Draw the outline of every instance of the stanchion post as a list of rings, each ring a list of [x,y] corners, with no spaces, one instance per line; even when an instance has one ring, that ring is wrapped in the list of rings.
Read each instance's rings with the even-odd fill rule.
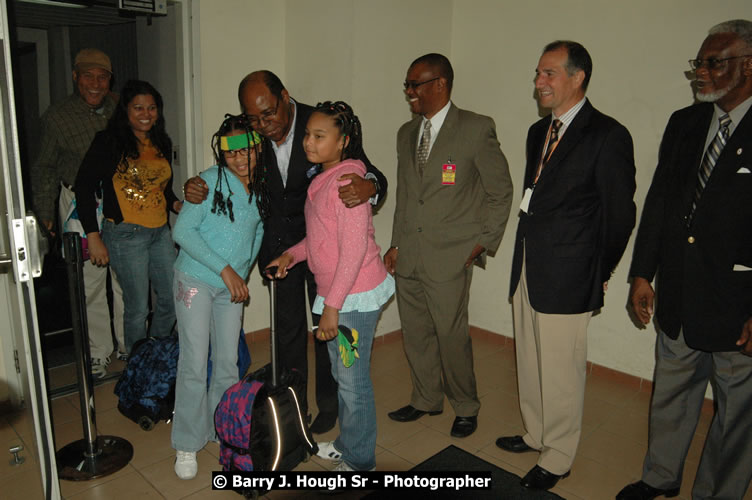
[[[86,306],[86,297],[83,285],[83,266],[81,237],[77,233],[69,232],[63,235],[64,247],[64,255],[67,268],[68,286],[71,308],[72,324],[80,404],[84,438],[87,444],[87,456],[94,456],[101,452],[97,447],[97,433],[92,373],[90,369],[91,363]]]
[[[57,451],[58,477],[63,480],[82,481],[109,475],[125,467],[130,461],[133,455],[133,447],[126,439],[113,436],[98,436],[95,418],[95,407],[90,354],[85,292],[83,282],[83,266],[81,238],[79,234],[68,232],[63,235],[64,254],[67,270],[77,373],[84,439],[72,442]]]

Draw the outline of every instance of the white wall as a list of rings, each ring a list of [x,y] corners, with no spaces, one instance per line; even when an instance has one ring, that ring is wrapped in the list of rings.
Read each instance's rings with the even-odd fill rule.
[[[204,116],[203,138],[207,141],[226,111],[237,112],[236,85],[251,70],[269,68],[280,76],[293,97],[311,104],[328,99],[347,99],[363,122],[366,152],[392,182],[386,203],[375,218],[377,240],[384,250],[389,245],[395,196],[396,163],[395,138],[399,125],[411,118],[400,88],[409,62],[430,50],[448,55],[455,69],[454,103],[494,117],[502,147],[508,158],[515,186],[515,207],[519,204],[524,166],[524,143],[527,129],[538,117],[533,92],[534,69],[544,44],[561,37],[584,43],[594,59],[594,71],[588,96],[596,107],[621,121],[631,131],[636,146],[638,218],[655,165],[662,131],[672,111],[692,103],[692,95],[684,73],[712,24],[732,18],[752,18],[752,4],[747,0],[731,0],[711,3],[692,0],[609,2],[586,0],[534,3],[488,0],[387,0],[376,2],[360,0],[285,1],[239,0],[215,0],[200,3],[201,103]],[[628,289],[626,272],[632,249],[632,241],[610,284],[605,310],[590,323],[589,360],[648,379],[652,377],[654,329],[636,330],[625,310]],[[511,310],[507,300],[513,235],[518,221],[511,217],[498,256],[489,260],[488,269],[476,271],[470,305],[470,323],[511,337]],[[267,296],[254,269],[251,279],[252,304],[246,310],[245,327],[248,332],[268,326]],[[377,332],[389,332],[400,328],[396,305],[392,301],[383,313]]]

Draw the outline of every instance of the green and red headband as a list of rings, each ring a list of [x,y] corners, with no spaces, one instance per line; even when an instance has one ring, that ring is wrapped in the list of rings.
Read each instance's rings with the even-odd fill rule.
[[[223,151],[230,151],[247,148],[261,143],[262,140],[259,134],[254,131],[253,132],[231,136],[220,136],[220,149]]]

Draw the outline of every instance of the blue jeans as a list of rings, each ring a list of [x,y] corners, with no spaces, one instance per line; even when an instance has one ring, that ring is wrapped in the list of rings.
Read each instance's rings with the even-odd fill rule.
[[[194,452],[201,450],[215,435],[214,412],[224,392],[238,380],[237,358],[238,354],[238,336],[242,321],[243,303],[231,303],[231,294],[225,287],[216,288],[175,269],[174,288],[180,347],[176,384],[175,403],[172,432],[172,445],[175,450]],[[207,364],[210,341],[212,361],[212,376],[207,394]]]
[[[139,225],[126,223],[117,224],[106,219],[103,223],[103,240],[110,257],[110,264],[115,271],[123,293],[125,347],[129,354],[135,342],[146,337],[149,309],[148,304],[150,289],[150,283],[156,295],[156,302],[150,330],[152,336],[166,336],[170,334],[175,322],[175,312],[172,294],[173,267],[175,259],[175,249],[168,225],[157,228],[147,228]]]
[[[335,448],[342,453],[342,460],[354,470],[369,470],[375,467],[375,454],[377,427],[373,387],[370,375],[370,359],[376,324],[381,310],[365,312],[344,312],[339,314],[339,324],[357,330],[359,334],[358,359],[348,368],[343,366],[336,338],[328,342],[328,350],[334,378],[338,385],[339,417],[340,434],[334,442]]]

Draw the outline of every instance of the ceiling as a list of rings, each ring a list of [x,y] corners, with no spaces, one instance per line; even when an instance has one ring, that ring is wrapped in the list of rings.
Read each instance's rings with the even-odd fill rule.
[[[120,13],[117,7],[119,0],[101,0],[81,2],[92,6],[84,8],[74,8],[58,6],[45,5],[19,0],[13,0],[11,9],[14,26],[41,29],[48,29],[53,27],[64,26],[108,25],[134,22],[134,15],[130,13]]]

